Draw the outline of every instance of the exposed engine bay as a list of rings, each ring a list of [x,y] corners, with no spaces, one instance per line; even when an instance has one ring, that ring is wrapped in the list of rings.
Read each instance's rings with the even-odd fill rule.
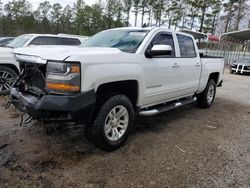
[[[20,92],[23,92],[29,94],[29,93],[35,95],[35,96],[40,97],[46,94],[47,94],[46,89],[46,65],[42,64],[37,64],[25,62],[20,62],[20,65],[21,73],[19,77],[16,81],[16,82],[13,86],[13,87],[18,88]]]

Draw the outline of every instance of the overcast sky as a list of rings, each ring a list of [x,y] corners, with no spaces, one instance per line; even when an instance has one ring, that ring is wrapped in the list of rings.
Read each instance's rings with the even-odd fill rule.
[[[76,0],[48,0],[51,4],[58,3],[59,3],[63,6],[69,5],[73,5],[74,2],[76,2]],[[36,9],[40,3],[46,1],[44,0],[28,0],[32,5],[34,10],[35,9]],[[96,2],[96,0],[86,0],[84,1],[88,4],[92,4]],[[2,0],[3,4],[5,4],[9,2],[11,0]]]

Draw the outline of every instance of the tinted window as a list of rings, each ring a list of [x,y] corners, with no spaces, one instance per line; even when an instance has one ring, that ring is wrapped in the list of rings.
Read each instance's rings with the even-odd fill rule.
[[[70,38],[62,38],[62,45],[66,45],[77,46],[81,44],[81,43],[78,39]]]
[[[32,45],[60,45],[60,38],[56,37],[52,37],[40,36],[42,37],[37,37],[29,44]]]
[[[155,37],[151,43],[150,49],[151,48],[155,45],[168,45],[172,47],[172,51],[170,55],[164,55],[164,57],[175,57],[175,52],[174,41],[172,35],[167,33],[163,33],[159,34]]]
[[[189,58],[192,57],[196,57],[196,53],[194,44],[192,38],[190,37],[178,34],[177,33],[177,38],[179,43],[180,53],[181,57]]]

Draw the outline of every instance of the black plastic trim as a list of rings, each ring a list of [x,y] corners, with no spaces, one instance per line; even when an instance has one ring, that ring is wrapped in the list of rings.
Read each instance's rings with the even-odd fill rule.
[[[87,115],[92,114],[91,112],[93,108],[94,105],[95,107],[96,99],[95,92],[96,91],[92,90],[74,95],[45,95],[40,98],[37,97],[30,94],[23,93],[18,91],[18,89],[14,88],[12,88],[10,92],[10,96],[11,100],[14,105],[19,111],[24,112],[39,120],[44,119],[44,115],[45,113],[49,113],[53,115],[53,113],[60,114],[72,114],[73,116],[79,113],[86,112]],[[86,118],[90,119],[91,117]],[[84,114],[80,114],[83,115],[84,117]]]

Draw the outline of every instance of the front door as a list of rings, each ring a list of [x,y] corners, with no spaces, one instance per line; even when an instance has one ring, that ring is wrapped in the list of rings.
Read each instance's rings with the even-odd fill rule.
[[[158,44],[169,45],[172,47],[172,51],[171,55],[155,56],[151,58],[147,58],[144,64],[143,63],[144,69],[145,87],[144,100],[144,104],[148,105],[152,105],[178,98],[179,94],[179,74],[180,68],[178,64],[176,64],[176,50],[172,33],[166,32],[159,32],[154,38],[150,44],[148,48],[149,49]]]

